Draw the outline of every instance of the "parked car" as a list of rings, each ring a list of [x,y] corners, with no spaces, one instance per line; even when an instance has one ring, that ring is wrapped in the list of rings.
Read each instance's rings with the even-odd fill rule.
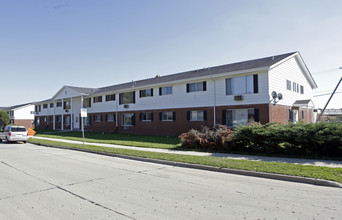
[[[4,139],[5,140],[8,142],[16,142],[21,141],[25,143],[27,143],[28,138],[27,134],[27,130],[25,127],[21,126],[6,126],[3,131],[0,131],[0,141],[1,143]]]

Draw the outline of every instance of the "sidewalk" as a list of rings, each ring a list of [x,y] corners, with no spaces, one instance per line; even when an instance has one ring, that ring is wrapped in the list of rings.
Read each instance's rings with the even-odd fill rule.
[[[145,151],[163,153],[178,154],[187,155],[202,156],[223,157],[229,159],[248,160],[255,161],[276,162],[289,163],[307,165],[330,167],[342,168],[342,161],[324,160],[307,159],[293,158],[271,157],[265,156],[243,155],[236,154],[214,153],[200,152],[188,151],[172,150],[166,149],[148,148],[138,147],[126,146],[110,144],[97,143],[85,142],[86,145],[90,145],[106,147],[126,149],[136,150],[141,151]],[[61,139],[48,138],[40,137],[33,136],[32,138],[63,142],[67,143],[82,144],[84,143],[81,141],[76,141]]]

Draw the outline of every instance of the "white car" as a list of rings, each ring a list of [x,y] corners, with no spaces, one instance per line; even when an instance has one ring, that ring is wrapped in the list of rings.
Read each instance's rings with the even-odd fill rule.
[[[6,126],[4,130],[2,131],[0,131],[0,141],[1,143],[4,139],[5,140],[8,142],[14,142],[21,141],[25,143],[27,143],[28,138],[27,133],[28,133],[27,130],[24,126]]]

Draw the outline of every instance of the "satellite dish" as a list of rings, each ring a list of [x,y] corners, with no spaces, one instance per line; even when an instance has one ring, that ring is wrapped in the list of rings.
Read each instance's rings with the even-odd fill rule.
[[[271,94],[272,98],[275,99],[277,98],[277,94],[274,90]]]
[[[281,100],[283,99],[283,95],[280,93],[278,93],[278,99]]]

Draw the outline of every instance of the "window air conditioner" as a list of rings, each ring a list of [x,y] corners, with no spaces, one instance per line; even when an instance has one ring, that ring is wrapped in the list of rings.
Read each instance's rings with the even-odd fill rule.
[[[242,101],[243,100],[243,96],[241,95],[236,95],[238,96],[234,96],[234,100],[237,101]]]

